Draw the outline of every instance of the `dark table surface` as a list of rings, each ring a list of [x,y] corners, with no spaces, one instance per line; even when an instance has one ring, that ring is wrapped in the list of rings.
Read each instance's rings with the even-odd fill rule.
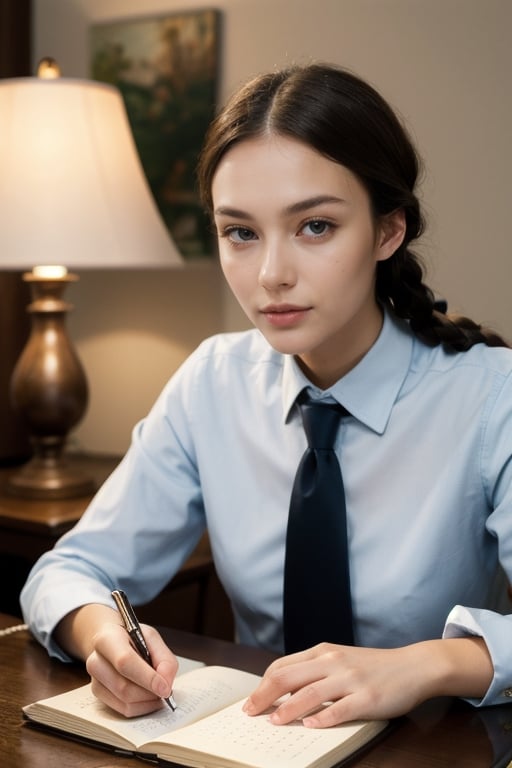
[[[46,653],[31,637],[27,630],[0,635],[0,767],[5,768],[133,768],[142,763],[129,757],[122,757],[37,730],[22,721],[21,707],[26,704],[62,692],[87,682],[88,678],[81,664],[65,664],[49,659]],[[512,758],[512,706],[475,709],[463,702],[446,699],[437,699],[422,705],[405,718],[400,718],[386,736],[347,764],[361,768],[504,768]],[[265,651],[238,646],[228,642],[170,629],[162,629],[162,634],[177,654],[202,660],[208,664],[220,664],[262,673],[273,656]],[[18,619],[0,613],[0,629],[19,623]]]

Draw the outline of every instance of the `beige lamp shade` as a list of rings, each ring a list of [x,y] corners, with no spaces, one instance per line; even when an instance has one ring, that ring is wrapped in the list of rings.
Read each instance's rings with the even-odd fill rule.
[[[0,270],[23,270],[37,265],[58,264],[77,269],[164,268],[180,266],[183,262],[155,204],[141,165],[120,93],[116,88],[92,81],[69,79],[20,78],[0,80]]]
[[[95,483],[68,463],[65,449],[68,434],[81,419],[87,406],[88,390],[85,374],[67,333],[65,319],[71,305],[62,299],[66,284],[78,278],[71,270],[93,269],[166,268],[179,266],[183,263],[153,199],[138,156],[121,96],[116,88],[90,81],[59,78],[51,59],[44,60],[40,77],[0,80],[0,270],[33,270],[24,274],[24,279],[31,284],[31,333],[12,374],[10,390],[11,402],[27,423],[34,456],[7,480],[6,489],[15,495],[46,499],[68,498],[92,493]]]

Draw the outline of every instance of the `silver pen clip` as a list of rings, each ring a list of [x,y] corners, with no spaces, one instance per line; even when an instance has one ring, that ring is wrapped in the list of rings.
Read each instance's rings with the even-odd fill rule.
[[[111,593],[124,624],[127,631],[130,632],[133,630],[138,628],[138,621],[125,593],[120,590],[116,590]]]

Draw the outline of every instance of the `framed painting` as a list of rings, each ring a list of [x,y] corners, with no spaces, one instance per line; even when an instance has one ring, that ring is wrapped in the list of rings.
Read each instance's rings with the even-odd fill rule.
[[[195,176],[197,160],[207,128],[213,117],[218,93],[220,14],[217,10],[201,10],[148,18],[136,18],[93,25],[90,30],[91,78],[117,86],[122,94],[140,158],[157,206],[182,255],[187,259],[211,255],[213,248],[209,222],[200,205]]]

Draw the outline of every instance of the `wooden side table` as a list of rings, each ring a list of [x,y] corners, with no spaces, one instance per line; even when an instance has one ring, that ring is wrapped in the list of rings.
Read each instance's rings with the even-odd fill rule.
[[[0,611],[20,616],[19,593],[33,565],[40,555],[52,548],[58,539],[78,521],[90,502],[92,496],[61,500],[32,500],[9,495],[5,489],[6,480],[15,468],[0,468],[0,585]],[[233,639],[233,624],[230,606],[216,574],[206,535],[180,571],[158,597],[138,610],[141,620],[225,639]],[[119,457],[95,456],[74,456],[69,459],[94,478],[99,488],[120,461]]]
[[[53,547],[58,538],[72,527],[81,518],[93,495],[61,500],[35,500],[22,498],[8,494],[5,489],[7,479],[17,468],[0,468],[0,555],[8,553],[34,562],[44,552]],[[92,476],[99,487],[121,460],[117,457],[78,456],[70,458],[70,463],[75,464]]]

